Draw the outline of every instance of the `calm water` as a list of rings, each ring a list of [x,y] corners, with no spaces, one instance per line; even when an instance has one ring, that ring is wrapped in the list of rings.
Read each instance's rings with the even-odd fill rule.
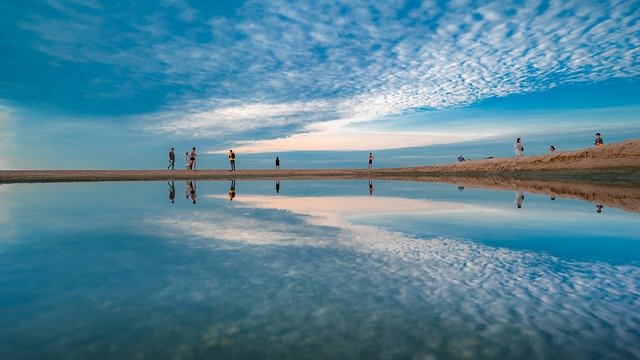
[[[599,213],[592,203],[525,193],[480,190],[440,184],[361,180],[357,181],[248,181],[228,182],[174,182],[175,198],[172,204],[170,183],[156,182],[0,185],[0,358],[113,357],[180,358],[639,358],[640,350],[640,214],[604,207]]]

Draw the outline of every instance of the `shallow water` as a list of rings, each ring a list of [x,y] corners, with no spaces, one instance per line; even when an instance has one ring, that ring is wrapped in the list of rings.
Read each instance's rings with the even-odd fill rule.
[[[517,192],[491,191],[428,183],[353,180],[334,181],[237,181],[232,192],[231,182],[174,182],[175,196],[172,204],[170,182],[31,184],[0,185],[0,358],[104,357],[199,358],[640,358],[640,214],[579,201]]]

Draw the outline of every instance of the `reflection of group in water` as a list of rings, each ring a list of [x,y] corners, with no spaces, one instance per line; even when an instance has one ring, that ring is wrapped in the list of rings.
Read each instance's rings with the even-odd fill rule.
[[[193,204],[196,204],[196,200],[197,196],[196,191],[196,182],[192,180],[186,182],[186,186],[185,190],[186,198],[191,198]]]

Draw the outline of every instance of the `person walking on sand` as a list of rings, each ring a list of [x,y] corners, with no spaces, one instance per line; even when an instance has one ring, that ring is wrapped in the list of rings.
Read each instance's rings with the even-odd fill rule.
[[[516,142],[514,143],[514,147],[516,155],[516,157],[522,157],[523,155],[524,148],[522,144],[521,138],[517,138]]]
[[[276,169],[280,169],[280,160],[278,155],[275,160],[275,167]]]
[[[230,165],[230,170],[228,171],[236,171],[235,164],[236,156],[232,149],[231,151],[230,149],[228,157]]]
[[[175,154],[173,146],[170,150],[169,155],[169,164],[167,168],[167,169],[172,168],[170,169],[174,170],[175,162]]]
[[[603,146],[603,139],[600,133],[598,131],[595,136],[594,144],[596,147],[600,147]]]
[[[191,152],[189,155],[190,165],[190,169],[195,171],[196,169],[196,162],[197,154],[196,147],[193,147]]]
[[[373,165],[372,165],[374,157],[373,156],[371,152],[370,152],[368,160],[368,169],[372,169]]]

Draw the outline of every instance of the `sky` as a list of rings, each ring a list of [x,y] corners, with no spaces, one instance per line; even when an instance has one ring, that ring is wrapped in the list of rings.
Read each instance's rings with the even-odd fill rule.
[[[552,143],[559,151],[590,147],[595,132],[602,132],[606,143],[640,137],[640,1],[326,1],[322,0],[220,1],[209,2],[178,0],[142,1],[58,0],[28,1],[6,0],[0,6],[0,169],[165,168],[169,148],[175,147],[182,167],[182,153],[194,146],[199,150],[199,168],[226,168],[228,149],[235,149],[238,168],[270,168],[278,155],[284,168],[365,167],[369,152],[374,152],[376,167],[427,165],[454,161],[459,153],[468,158],[512,156],[514,138],[522,137],[526,154],[544,154]]]

